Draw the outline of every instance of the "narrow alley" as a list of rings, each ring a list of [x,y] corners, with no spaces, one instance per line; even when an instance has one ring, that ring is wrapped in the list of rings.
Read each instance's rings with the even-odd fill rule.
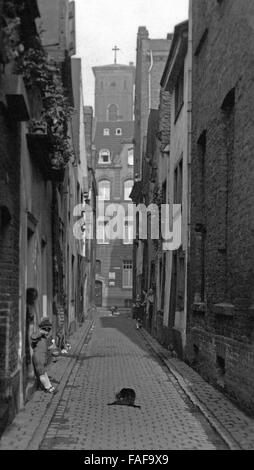
[[[162,449],[171,450],[178,449],[217,450],[233,448],[241,449],[241,432],[245,432],[249,439],[254,436],[254,421],[246,417],[239,411],[222,395],[224,402],[228,402],[228,407],[218,399],[214,403],[214,408],[221,406],[230,419],[232,432],[237,428],[238,442],[233,435],[227,440],[227,432],[218,432],[205,416],[185,392],[179,381],[166,365],[159,353],[160,347],[156,350],[155,341],[145,332],[135,329],[135,323],[128,313],[122,313],[113,317],[107,309],[101,309],[73,336],[72,348],[67,356],[62,355],[51,365],[50,374],[52,381],[59,391],[53,397],[38,390],[6,430],[0,442],[0,449],[83,450],[147,450]],[[115,393],[125,386],[136,390],[136,403],[142,409],[123,406],[108,406],[114,399]],[[248,447],[248,442],[242,434],[242,443]],[[200,377],[200,388],[205,391]],[[163,350],[166,358],[167,350]],[[218,392],[214,391],[214,398]]]

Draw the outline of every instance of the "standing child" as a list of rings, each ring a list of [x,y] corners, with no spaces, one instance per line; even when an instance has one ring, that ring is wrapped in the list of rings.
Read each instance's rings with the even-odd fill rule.
[[[143,304],[141,301],[141,296],[138,294],[136,297],[136,301],[133,305],[134,308],[133,317],[136,321],[136,329],[140,329],[142,327],[143,313]]]
[[[48,339],[52,328],[52,324],[48,318],[44,317],[41,321],[39,325],[39,331],[31,335],[31,344],[33,351],[32,360],[36,376],[41,386],[45,392],[54,394],[56,392],[55,387],[53,387],[49,379],[46,369],[47,364],[48,360]]]

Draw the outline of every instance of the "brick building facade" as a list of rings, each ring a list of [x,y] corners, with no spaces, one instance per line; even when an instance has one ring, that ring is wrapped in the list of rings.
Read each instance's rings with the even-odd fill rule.
[[[168,54],[171,42],[171,34],[165,39],[150,39],[148,30],[142,26],[138,30],[137,39],[135,93],[134,116],[135,120],[134,131],[134,168],[135,182],[131,197],[134,203],[137,204],[144,202],[147,195],[149,183],[142,174],[143,163],[146,157],[148,119],[150,111],[158,109],[160,96],[160,81]],[[147,267],[147,257],[142,255],[147,254],[147,245],[142,241],[137,241],[133,247],[133,294],[135,299],[137,294],[141,294],[142,289],[149,289],[151,283],[154,284],[156,276],[155,269],[153,273],[154,280],[150,282],[150,276],[148,276],[152,266]],[[148,271],[147,275],[143,271],[142,261],[144,258]],[[141,256],[142,260],[141,263],[138,261]]]
[[[35,385],[29,338],[32,331],[36,329],[41,318],[47,316],[52,320],[54,337],[64,341],[67,336],[85,316],[79,286],[83,287],[79,267],[87,261],[80,258],[80,242],[73,237],[74,208],[77,203],[82,202],[92,185],[89,181],[81,82],[81,67],[78,59],[70,59],[75,51],[74,31],[75,13],[73,6],[68,0],[40,1],[33,0],[24,3],[25,9],[20,8],[20,2],[14,0],[9,2],[0,2],[1,33],[0,56],[0,149],[0,317],[0,432],[31,395]],[[39,36],[36,25],[38,18],[43,26],[44,37]],[[10,42],[8,32],[11,27],[15,30],[16,42]],[[54,36],[54,51],[50,50],[52,43],[45,38]],[[49,87],[44,95],[43,80],[47,81]],[[51,21],[54,16],[54,30],[50,34]],[[94,184],[92,192],[97,189]],[[48,9],[52,12],[49,18]]]
[[[163,337],[167,336],[166,343],[172,345],[180,357],[183,357],[186,341],[187,305],[188,288],[187,283],[187,271],[189,260],[189,226],[190,222],[189,213],[190,174],[190,156],[191,142],[190,138],[191,120],[191,52],[188,28],[188,20],[175,26],[174,34],[167,62],[163,74],[161,82],[163,92],[168,91],[170,98],[169,151],[167,160],[166,181],[166,202],[171,206],[180,204],[181,208],[176,209],[177,216],[174,223],[178,228],[177,218],[181,215],[179,227],[175,233],[173,227],[173,239],[169,244],[169,251],[164,251],[161,262],[164,263],[164,283],[166,283],[162,308],[163,316]]]
[[[127,218],[128,204],[132,204],[129,196],[133,183],[133,93],[135,74],[135,69],[131,63],[129,66],[116,64],[93,68],[95,80],[95,132],[94,143],[96,150],[96,167],[95,172],[99,199],[105,203],[105,208],[113,204],[119,204],[124,210],[124,215],[121,222],[123,230],[116,239],[110,240],[106,233],[108,225],[98,220],[97,227],[96,268],[96,305],[101,306],[131,307],[132,293],[132,221]]]
[[[193,122],[191,186],[191,223],[190,294],[186,357],[204,375],[245,406],[254,409],[253,392],[254,377],[253,275],[254,256],[253,243],[253,206],[254,200],[253,183],[254,163],[253,159],[254,137],[252,117],[254,102],[253,57],[253,19],[254,7],[252,0],[213,1],[195,0],[192,4],[193,38]]]

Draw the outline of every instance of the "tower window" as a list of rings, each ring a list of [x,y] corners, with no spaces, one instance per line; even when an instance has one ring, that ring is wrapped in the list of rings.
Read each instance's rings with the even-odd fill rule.
[[[103,135],[105,136],[109,136],[110,134],[110,130],[107,128],[106,127],[103,131]]]
[[[104,149],[99,152],[99,156],[98,163],[101,164],[105,164],[110,163],[110,151],[106,149]]]
[[[122,129],[121,128],[117,128],[116,131],[116,135],[122,135]]]
[[[130,218],[126,218],[128,219],[124,221],[124,231],[123,244],[132,244],[133,242],[133,220]]]
[[[101,180],[98,185],[98,191],[99,199],[104,200],[110,200],[110,181],[106,180]]]
[[[122,284],[123,288],[132,288],[132,260],[125,260],[127,261],[123,261],[123,271],[122,276],[123,274],[122,280]]]
[[[117,121],[118,113],[118,109],[117,105],[113,104],[111,104],[110,106],[109,104],[108,111],[108,120],[111,121]]]
[[[133,161],[134,157],[133,148],[129,149],[128,150],[128,165],[134,166],[133,165]]]
[[[100,275],[101,271],[101,261],[100,260],[96,260],[96,273],[99,273]]]
[[[130,197],[131,192],[133,187],[133,180],[126,180],[124,183],[124,200],[131,200]]]
[[[97,235],[96,233],[97,239],[97,243],[100,244],[109,244],[109,240],[107,237],[107,231],[106,233],[107,228],[106,227],[108,222],[106,221],[97,221]]]

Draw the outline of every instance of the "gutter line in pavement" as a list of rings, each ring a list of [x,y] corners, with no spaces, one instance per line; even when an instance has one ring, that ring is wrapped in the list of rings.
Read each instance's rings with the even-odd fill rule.
[[[189,390],[183,377],[169,362],[165,357],[156,350],[156,347],[153,343],[156,339],[148,337],[148,333],[143,330],[139,330],[141,334],[145,340],[149,345],[154,352],[166,366],[175,378],[183,391],[191,401],[193,405],[198,407],[200,411],[208,422],[212,426],[229,448],[231,450],[242,450],[242,448],[239,444],[233,437],[217,419],[217,418],[211,415],[211,411],[209,411],[195,394]],[[158,346],[163,347],[159,343]]]

